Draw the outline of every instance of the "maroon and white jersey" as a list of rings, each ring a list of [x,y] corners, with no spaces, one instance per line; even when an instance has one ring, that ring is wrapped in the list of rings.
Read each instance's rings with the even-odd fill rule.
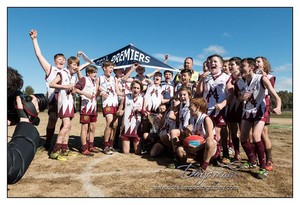
[[[145,110],[152,112],[156,112],[157,108],[160,106],[162,98],[162,89],[160,85],[150,84],[149,84],[146,92],[144,96],[145,100]]]
[[[85,95],[81,95],[81,109],[80,114],[87,115],[97,115],[97,101],[95,97],[94,97],[91,99],[87,98]],[[96,90],[96,82],[89,77],[82,77],[79,81],[74,87],[86,93],[89,93],[93,95],[91,96],[95,96],[97,91]]]
[[[248,84],[246,80],[242,79],[241,78],[238,82],[238,87],[242,95],[246,92],[249,92],[249,96],[248,100],[244,101],[243,114],[243,119],[250,119],[259,118],[263,117],[266,107],[265,96],[265,88],[262,80],[263,76],[260,74],[254,74],[254,75],[249,85]]]
[[[47,90],[48,98],[48,102],[52,102],[51,101],[53,98],[55,94],[55,88],[50,88],[50,86],[49,86],[52,81],[56,78],[57,74],[57,73],[61,71],[61,69],[59,69],[56,67],[51,65],[50,67],[50,71],[48,75],[45,76]]]
[[[189,105],[190,106],[189,100],[188,102],[184,103],[186,104],[180,103],[179,112],[179,120],[178,118],[179,125],[179,129],[182,130],[188,126],[189,125],[189,121],[191,116],[190,115]]]
[[[141,113],[136,110],[142,110],[144,105],[144,99],[143,97],[139,95],[136,100],[134,100],[132,94],[128,94],[125,96],[124,105],[124,114],[123,119],[124,135],[130,137],[138,137],[138,135],[137,131],[141,124]]]
[[[269,81],[270,81],[273,88],[275,87],[275,85],[276,77],[270,74],[268,74],[267,77]],[[269,95],[267,88],[265,91],[267,96],[268,95]]]
[[[208,137],[205,129],[205,118],[210,116],[206,115],[208,114],[203,113],[202,114],[197,117],[199,118],[192,117],[190,121],[193,126],[193,129],[192,134],[194,135],[198,135],[204,137],[206,139]],[[215,128],[213,128],[213,133],[215,136]]]
[[[74,103],[72,94],[73,93],[68,90],[62,89],[56,89],[57,94],[58,110],[58,117],[61,118],[69,117],[72,118],[74,117]],[[61,81],[58,83],[62,85],[67,85],[71,84],[71,75],[68,69],[62,69],[61,71],[56,74],[61,76]]]
[[[203,98],[206,99],[207,103],[208,110],[207,113],[209,115],[212,113],[215,108],[216,103],[220,103],[227,98],[226,87],[226,86],[229,81],[229,77],[228,75],[224,73],[220,73],[220,74],[213,77],[207,78],[204,83],[204,89]]]
[[[99,77],[100,79],[100,88],[102,92],[106,92],[108,95],[108,97],[106,98],[102,97],[102,104],[103,108],[107,106],[111,106],[116,107],[118,106],[118,97],[115,89],[116,87],[116,78],[112,76],[111,76],[108,78],[103,75]]]
[[[175,85],[173,81],[168,82],[164,81],[163,80],[161,84],[162,92],[164,99],[169,99],[173,97],[174,95],[174,93]]]
[[[126,95],[131,93],[130,87],[131,83],[127,82],[126,81],[122,79],[118,79],[118,89],[121,90],[119,91],[125,95]],[[123,96],[118,96],[118,99],[120,103],[121,101],[124,97],[125,96]]]

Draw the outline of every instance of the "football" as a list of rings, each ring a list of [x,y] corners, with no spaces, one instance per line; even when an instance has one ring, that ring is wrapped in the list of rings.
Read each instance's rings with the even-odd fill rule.
[[[205,140],[205,138],[201,136],[197,135],[193,135],[186,137],[183,142],[184,147],[189,148],[195,148],[200,146],[204,144]]]

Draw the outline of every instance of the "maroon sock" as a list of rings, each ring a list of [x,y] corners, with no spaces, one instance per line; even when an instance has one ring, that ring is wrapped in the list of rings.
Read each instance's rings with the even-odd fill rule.
[[[261,168],[265,169],[265,163],[266,165],[265,158],[265,150],[264,145],[262,141],[257,142],[253,143],[255,144],[256,153],[257,153],[260,165]]]
[[[52,153],[53,151],[53,153],[56,152],[62,148],[62,144],[60,143],[55,143]]]
[[[46,138],[45,142],[46,144],[50,144],[51,142],[51,140],[54,134],[55,130],[55,128],[47,128],[46,131]]]
[[[83,144],[85,145],[82,145],[82,151],[84,151],[88,149],[88,145],[87,144]]]
[[[208,162],[203,162],[202,166],[200,167],[204,170],[206,170],[209,164]]]
[[[109,140],[109,147],[112,147],[113,145],[113,141],[111,140]]]
[[[257,154],[256,152],[254,143],[252,143],[254,142],[250,143],[252,151],[252,154],[253,152],[255,159]]]
[[[90,149],[93,148],[94,142],[92,142],[88,141],[88,146]]]
[[[250,163],[255,164],[255,160],[251,145],[252,144],[248,141],[244,142],[241,142],[241,144],[248,158]]]
[[[66,152],[68,148],[68,144],[62,144],[61,148],[62,152]]]
[[[109,146],[109,142],[108,141],[104,141],[104,146],[107,147]]]

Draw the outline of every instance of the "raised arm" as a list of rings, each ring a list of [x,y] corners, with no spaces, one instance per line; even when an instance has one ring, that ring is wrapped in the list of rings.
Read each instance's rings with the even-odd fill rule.
[[[131,68],[122,78],[124,81],[127,81],[132,73],[136,70],[139,65],[140,64],[136,63],[132,65]]]
[[[41,52],[38,42],[37,37],[37,31],[33,29],[29,32],[29,34],[32,40],[35,54],[37,57],[40,64],[45,72],[46,75],[48,75],[50,71],[50,66],[51,66],[48,62],[44,57]]]

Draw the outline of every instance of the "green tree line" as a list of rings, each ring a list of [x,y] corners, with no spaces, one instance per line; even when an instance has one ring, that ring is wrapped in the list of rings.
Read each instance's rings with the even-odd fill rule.
[[[293,109],[293,93],[291,92],[289,92],[285,90],[286,91],[281,91],[277,92],[277,93],[281,99],[282,103],[282,110],[285,111],[292,111]],[[271,97],[271,102],[272,104],[270,105],[275,105],[275,101],[273,97]]]

